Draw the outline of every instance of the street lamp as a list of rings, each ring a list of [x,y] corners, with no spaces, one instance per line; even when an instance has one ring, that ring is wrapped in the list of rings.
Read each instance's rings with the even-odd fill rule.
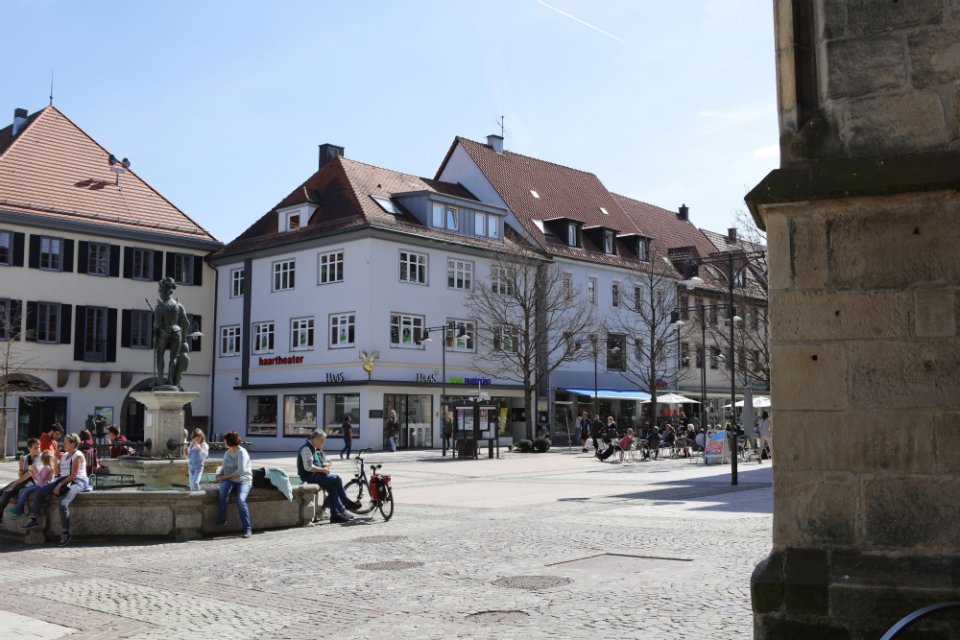
[[[446,371],[446,362],[445,358],[446,350],[446,340],[449,331],[456,330],[456,338],[466,336],[466,326],[462,324],[458,324],[453,326],[446,324],[441,326],[430,327],[423,329],[415,340],[416,345],[428,342],[431,342],[430,333],[436,331],[443,331],[444,339],[441,345],[442,359],[442,392],[440,406],[441,404],[441,430],[442,454],[445,458],[446,452],[446,439],[443,435],[443,431],[446,427],[446,408],[444,404],[446,397],[446,384],[447,380]]]
[[[737,449],[737,443],[735,427],[736,413],[735,409],[736,401],[735,356],[735,323],[734,288],[738,276],[752,259],[761,257],[765,255],[764,251],[745,252],[741,250],[718,252],[698,260],[691,258],[685,265],[683,281],[687,289],[691,290],[703,284],[703,280],[698,275],[698,266],[703,265],[722,265],[726,267],[724,274],[728,290],[727,306],[730,323],[730,352],[731,408],[734,428],[733,445],[731,452],[731,485],[738,485]]]
[[[596,334],[591,334],[589,337],[592,344],[594,367],[594,415],[600,416],[598,397],[598,338]],[[618,344],[608,349],[610,353],[619,353],[621,349]],[[612,341],[608,338],[604,340],[608,347]]]

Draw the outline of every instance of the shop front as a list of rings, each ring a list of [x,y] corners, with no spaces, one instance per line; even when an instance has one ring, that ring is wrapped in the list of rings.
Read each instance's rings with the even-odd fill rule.
[[[381,445],[385,449],[389,448],[388,439],[391,435],[395,436],[398,449],[421,449],[434,447],[434,431],[432,427],[433,403],[434,399],[432,395],[416,394],[396,394],[388,393],[383,395],[384,428]],[[396,413],[396,434],[391,434],[389,425],[392,411]]]

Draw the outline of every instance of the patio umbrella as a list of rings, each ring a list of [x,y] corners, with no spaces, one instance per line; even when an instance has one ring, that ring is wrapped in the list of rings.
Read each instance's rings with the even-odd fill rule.
[[[681,395],[673,393],[666,393],[658,396],[657,399],[658,404],[672,404],[695,403],[699,403],[699,402]],[[643,400],[642,403],[648,403],[652,401],[648,399],[649,400]]]
[[[753,396],[752,406],[755,408],[767,408],[771,406],[771,404],[769,396]],[[742,408],[744,406],[744,402],[745,401],[741,400],[736,403],[736,407]],[[726,404],[723,408],[730,408],[730,404]]]

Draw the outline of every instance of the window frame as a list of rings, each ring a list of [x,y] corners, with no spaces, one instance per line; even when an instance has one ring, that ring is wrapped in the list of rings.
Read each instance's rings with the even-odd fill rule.
[[[230,298],[238,298],[243,297],[244,293],[245,279],[245,268],[242,267],[230,269]]]
[[[473,261],[458,259],[460,258],[448,258],[447,271],[447,288],[453,290],[469,291],[473,289],[474,269],[475,265]],[[464,286],[457,286],[458,281],[462,282]]]
[[[56,272],[63,272],[63,267],[64,239],[51,236],[40,236],[38,266],[40,270]],[[57,246],[56,252],[52,251],[54,242]],[[47,256],[47,266],[43,265],[45,256]],[[56,257],[56,266],[53,266],[53,258]],[[44,249],[45,243],[47,247],[46,252]]]
[[[310,351],[314,349],[315,341],[315,320],[313,316],[308,316],[304,317],[290,318],[290,351]],[[305,337],[305,345],[301,343]]]
[[[605,359],[607,371],[611,371],[622,372],[626,371],[627,360],[626,343],[627,338],[626,334],[618,333],[608,333],[606,337],[606,357]],[[614,348],[619,348],[618,352],[613,351]]]
[[[12,231],[0,230],[0,266],[12,266],[13,262],[14,244],[14,235]],[[3,238],[6,238],[6,243],[3,242]],[[6,257],[1,257],[5,254]]]
[[[427,286],[429,285],[428,277],[429,255],[427,254],[404,249],[399,251],[399,282],[403,283]],[[419,274],[420,278],[416,279],[411,279],[411,272]],[[415,261],[410,259],[415,257]]]
[[[417,344],[417,335],[422,336],[425,325],[425,316],[401,312],[390,312],[390,344],[391,348],[409,349],[417,349],[421,350],[425,349],[424,343]],[[410,332],[409,344],[405,342],[403,332],[404,328],[409,328]],[[395,324],[397,331],[397,343],[393,340]]]
[[[131,260],[130,269],[130,278],[134,280],[148,282],[154,280],[154,270],[155,250],[138,247],[131,247],[131,251],[130,256]],[[141,258],[140,262],[141,270],[141,274],[137,274],[137,260],[138,254]]]
[[[221,326],[220,333],[220,357],[237,357],[241,355],[241,341],[242,337],[240,324]],[[230,341],[231,349],[227,349],[227,341]]]
[[[444,344],[446,351],[452,353],[476,353],[476,323],[472,320],[456,318],[448,318],[446,325]],[[461,325],[465,330],[465,335],[457,337],[457,334]]]
[[[519,328],[514,325],[506,324],[493,326],[493,351],[505,353],[518,353],[519,333]]]
[[[83,341],[82,350],[84,362],[107,362],[108,320],[108,307],[96,306],[85,306],[84,311],[84,318],[83,333],[80,337]],[[95,349],[99,341],[102,345],[102,352]],[[91,338],[94,343],[91,350]],[[91,335],[97,332],[101,335]]]
[[[502,266],[494,265],[490,269],[490,284],[491,290],[495,295],[506,296],[512,296],[514,293],[513,283],[506,276],[506,268]]]
[[[273,261],[271,268],[271,292],[278,292],[291,291],[295,289],[296,271],[296,258],[286,258],[281,260]]]
[[[328,349],[354,348],[356,345],[356,312],[337,312],[329,314],[328,319]],[[344,326],[347,327],[347,342],[340,342],[339,337],[342,332]]]
[[[587,282],[587,287],[586,291],[588,304],[596,307],[598,303],[597,288],[598,282],[596,277],[588,277]]]
[[[60,303],[38,301],[36,304],[36,311],[35,326],[27,329],[34,331],[34,341],[41,344],[60,344],[60,337],[62,322],[62,313],[63,309]],[[56,308],[56,316],[52,330],[54,335],[50,337],[49,333],[51,329],[50,324],[50,310]],[[45,326],[43,331],[41,331],[41,325],[43,318]]]
[[[140,349],[152,349],[153,345],[153,335],[152,328],[153,312],[149,310],[133,309],[130,313],[129,342],[129,348]]]
[[[255,355],[260,355],[273,353],[275,348],[275,321],[261,321],[259,322],[254,322],[251,334],[252,343],[251,344],[251,352]],[[269,346],[265,347],[259,345],[263,337],[267,337],[269,341]]]
[[[331,284],[344,281],[344,272],[345,266],[343,249],[336,250],[318,254],[318,285]],[[334,277],[330,278],[331,270]]]
[[[611,306],[614,308],[619,308],[621,303],[621,284],[618,280],[611,283],[611,289],[612,301]]]
[[[172,252],[173,260],[173,272],[172,276],[178,285],[188,285],[192,286],[194,283],[194,255],[190,254]],[[178,279],[178,271],[180,271],[180,276]]]
[[[87,255],[86,274],[99,277],[108,277],[110,265],[110,244],[99,242],[87,242]]]

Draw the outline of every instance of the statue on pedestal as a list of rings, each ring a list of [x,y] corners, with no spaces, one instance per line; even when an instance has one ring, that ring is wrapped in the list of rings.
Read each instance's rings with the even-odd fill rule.
[[[184,307],[171,297],[177,285],[173,278],[168,276],[162,279],[159,284],[159,291],[161,299],[154,308],[153,332],[154,336],[155,366],[155,388],[164,386],[179,388],[181,378],[189,364],[189,324]],[[165,355],[169,351],[169,361],[168,374],[164,375]]]

